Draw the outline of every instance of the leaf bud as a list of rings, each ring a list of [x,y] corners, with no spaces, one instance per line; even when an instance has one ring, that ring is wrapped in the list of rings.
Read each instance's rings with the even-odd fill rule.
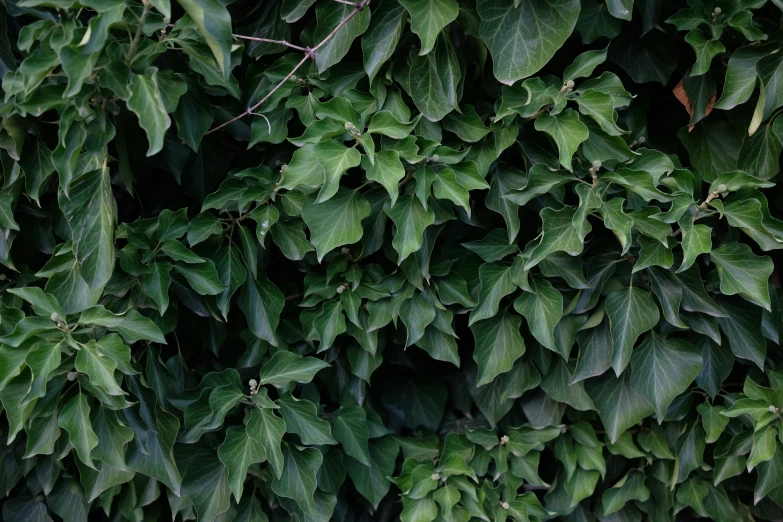
[[[575,85],[575,82],[572,80],[568,80],[566,83],[566,87],[569,89],[573,89]]]
[[[721,14],[722,10],[720,7],[715,7],[713,12],[717,15]]]
[[[58,313],[54,312],[50,315],[50,318],[53,322],[58,323],[58,324],[62,322],[62,318],[61,317]]]
[[[603,163],[599,160],[594,160],[592,163],[593,168],[597,169],[601,168],[602,164]]]
[[[505,510],[507,510],[510,508],[510,504],[508,502],[504,501],[503,500],[500,504],[500,507]]]
[[[76,380],[78,376],[78,372],[74,370],[74,371],[69,372],[66,377],[69,382],[72,382]]]
[[[431,475],[431,479],[434,480],[438,480],[440,479],[440,475],[439,473],[435,473]]]
[[[721,184],[717,186],[716,192],[721,193],[723,193],[727,191],[727,187],[725,184]]]
[[[436,162],[440,159],[438,154],[433,154],[431,157],[431,161]]]

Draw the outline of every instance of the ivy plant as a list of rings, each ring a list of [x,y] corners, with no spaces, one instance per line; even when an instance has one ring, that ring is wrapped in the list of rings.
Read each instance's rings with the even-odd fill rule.
[[[783,227],[778,177],[783,146],[783,1],[769,0],[0,0],[0,166],[0,510],[2,521],[439,521],[773,521],[783,519],[783,370],[779,266]]]

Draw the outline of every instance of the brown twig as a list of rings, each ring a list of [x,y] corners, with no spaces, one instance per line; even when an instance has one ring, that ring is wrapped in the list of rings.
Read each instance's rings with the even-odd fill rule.
[[[276,92],[310,59],[315,59],[315,53],[328,42],[357,14],[369,3],[369,0],[363,0],[358,3],[350,2],[354,7],[353,11],[334,28],[322,41],[312,48],[302,48],[305,54],[302,60],[268,93],[258,102],[239,115],[209,130],[206,134],[210,134],[219,130],[235,122],[252,113],[263,104]],[[279,41],[274,42],[279,44]]]
[[[304,52],[306,52],[307,48],[299,46],[283,40],[278,40],[270,39],[248,36],[237,34],[232,34],[233,38],[255,41],[261,42],[281,45]]]

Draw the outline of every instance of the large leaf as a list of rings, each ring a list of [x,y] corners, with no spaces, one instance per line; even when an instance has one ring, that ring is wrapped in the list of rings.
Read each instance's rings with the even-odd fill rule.
[[[618,376],[622,373],[630,360],[634,344],[640,335],[654,327],[658,322],[660,314],[657,306],[648,292],[634,287],[629,288],[611,293],[606,299],[606,313],[609,319],[613,343],[612,367]]]
[[[478,322],[471,326],[475,342],[474,359],[478,365],[479,371],[477,381],[477,386],[481,386],[489,383],[499,375],[510,371],[515,361],[525,353],[525,343],[519,331],[522,319],[506,312],[502,312],[494,317]]]
[[[477,10],[481,20],[481,37],[492,54],[494,75],[502,83],[510,85],[539,71],[552,57],[572,33],[580,13],[580,2],[573,0],[536,0],[521,2],[516,5],[500,0],[478,0]]]
[[[696,347],[682,340],[665,338],[653,333],[648,336],[638,349],[634,350],[631,360],[631,383],[635,391],[655,407],[659,424],[663,422],[666,411],[674,399],[681,393],[687,389],[702,369],[702,358],[700,350]]]
[[[333,249],[340,246],[354,243],[360,240],[362,236],[361,220],[370,215],[371,210],[368,202],[358,191],[340,188],[331,199],[322,203],[316,203],[314,198],[308,196],[302,209],[302,217],[310,230],[311,234],[310,240],[315,247],[317,253],[318,261],[321,262],[326,254]]]

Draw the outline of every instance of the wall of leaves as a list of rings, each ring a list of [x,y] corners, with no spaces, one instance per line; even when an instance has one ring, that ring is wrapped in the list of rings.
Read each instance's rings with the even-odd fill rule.
[[[783,520],[783,382],[777,251],[783,248],[780,193],[775,185],[783,139],[783,35],[779,0],[0,0],[0,116],[0,288],[0,505],[4,521],[394,521],[563,521]]]

